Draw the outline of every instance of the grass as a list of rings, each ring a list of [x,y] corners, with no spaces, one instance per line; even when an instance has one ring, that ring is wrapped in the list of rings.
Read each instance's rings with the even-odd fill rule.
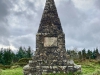
[[[79,62],[76,64],[81,64],[82,66],[82,74],[77,74],[79,73],[74,74],[75,75],[100,75],[100,64],[95,61],[91,61],[85,60],[87,61]],[[0,75],[23,75],[23,72],[22,67],[19,67],[14,69],[10,69],[2,70],[0,68]],[[60,74],[56,73],[58,74],[48,74],[51,75],[73,75],[73,74],[68,74],[58,73]]]
[[[10,69],[2,70],[0,74],[1,75],[23,75],[23,71],[21,67],[19,68],[14,69]]]
[[[98,63],[96,62],[98,61],[93,60],[91,61],[87,60],[85,61],[80,63],[82,66],[82,75],[100,75],[100,64]]]

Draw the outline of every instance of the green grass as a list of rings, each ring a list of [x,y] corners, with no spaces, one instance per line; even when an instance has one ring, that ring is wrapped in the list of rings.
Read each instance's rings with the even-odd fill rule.
[[[76,64],[81,64],[82,66],[82,74],[77,74],[79,73],[74,74],[75,75],[100,75],[100,64],[95,62],[96,61],[83,61],[85,62],[80,62]],[[23,71],[22,67],[20,67],[18,68],[12,69],[0,70],[0,75],[23,75]],[[58,74],[48,74],[51,75],[73,75],[73,74],[68,74],[58,73],[60,74],[56,73]]]
[[[86,60],[86,61],[80,63],[82,67],[82,74],[85,75],[100,75],[100,64],[95,62],[98,62],[96,61],[90,61]]]
[[[12,69],[2,70],[0,74],[1,75],[23,75],[23,71],[21,67],[20,68]]]

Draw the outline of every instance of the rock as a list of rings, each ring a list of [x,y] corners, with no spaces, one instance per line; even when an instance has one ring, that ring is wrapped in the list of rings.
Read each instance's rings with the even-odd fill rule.
[[[23,67],[24,73],[23,71],[24,75],[31,75],[30,72],[30,67],[31,66],[27,65]]]

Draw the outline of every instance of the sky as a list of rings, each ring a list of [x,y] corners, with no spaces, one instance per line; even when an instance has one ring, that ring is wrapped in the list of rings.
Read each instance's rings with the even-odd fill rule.
[[[9,46],[12,50],[16,50],[21,46],[26,47],[31,46],[32,49],[35,50],[36,42],[36,36],[42,15],[44,7],[46,0],[0,0],[0,48],[9,48]],[[60,20],[62,25],[63,30],[65,34],[66,45],[66,49],[72,49],[76,48],[79,50],[84,49],[82,48],[91,49],[98,48],[100,51],[100,0],[55,0],[55,2]]]

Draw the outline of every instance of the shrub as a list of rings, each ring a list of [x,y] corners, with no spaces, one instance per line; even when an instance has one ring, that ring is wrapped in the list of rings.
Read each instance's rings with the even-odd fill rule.
[[[79,63],[80,60],[74,60],[75,63]]]
[[[3,69],[8,69],[12,66],[10,65],[4,65],[0,64],[0,68]]]
[[[0,68],[3,69],[5,67],[1,64],[0,63]]]
[[[4,69],[8,69],[12,66],[10,65],[5,65],[4,67],[6,68]]]
[[[17,65],[19,65],[23,67],[24,66],[28,64],[29,60],[33,60],[30,58],[23,58],[19,60],[16,64]]]
[[[99,64],[100,66],[100,60],[99,60],[95,62],[95,64]]]
[[[29,58],[21,58],[23,59],[19,59],[18,63],[24,63],[22,62],[27,63],[28,63],[30,59],[31,60],[33,59]]]
[[[99,64],[100,64],[100,60],[96,62],[98,63]]]
[[[14,65],[16,66],[11,66],[11,69],[14,69],[20,67],[19,65]]]
[[[18,65],[22,67],[28,64],[23,62],[21,63],[15,63]]]

